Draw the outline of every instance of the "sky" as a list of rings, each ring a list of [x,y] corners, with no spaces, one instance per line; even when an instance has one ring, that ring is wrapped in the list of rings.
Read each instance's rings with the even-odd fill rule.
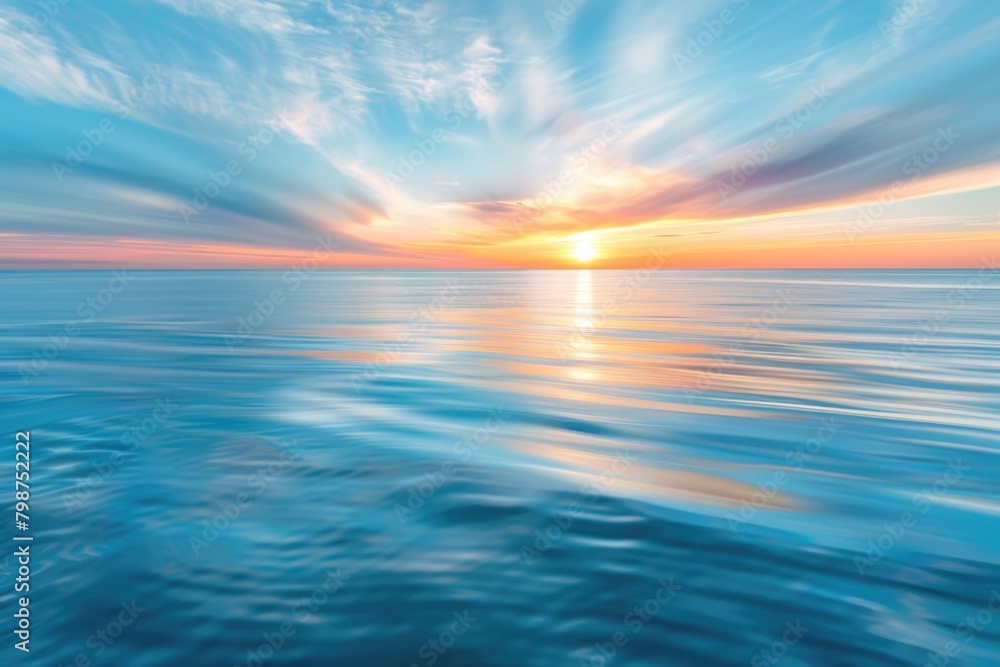
[[[702,0],[549,0],[368,2],[229,0],[17,0],[1,0],[0,22],[0,267],[279,268],[314,262],[326,267],[628,268],[666,262],[677,268],[975,267],[994,261],[1000,242],[1000,10],[995,0]]]

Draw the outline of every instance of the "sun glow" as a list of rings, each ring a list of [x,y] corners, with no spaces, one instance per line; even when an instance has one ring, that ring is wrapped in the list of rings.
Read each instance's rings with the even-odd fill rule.
[[[593,245],[590,239],[584,238],[578,244],[573,251],[573,255],[575,259],[581,262],[588,262],[596,258],[598,254]]]

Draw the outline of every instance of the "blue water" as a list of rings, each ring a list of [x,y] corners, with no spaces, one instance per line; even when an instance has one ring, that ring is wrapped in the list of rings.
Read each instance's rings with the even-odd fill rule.
[[[1000,388],[1000,276],[989,271],[745,272],[516,271],[504,272],[125,272],[9,272],[0,274],[2,393],[8,471],[12,470],[14,431],[31,430],[32,654],[12,650],[13,566],[0,559],[1,664],[229,667],[233,665],[518,666],[808,665],[881,666],[937,664],[1000,665]],[[13,489],[4,482],[5,532],[13,533]]]

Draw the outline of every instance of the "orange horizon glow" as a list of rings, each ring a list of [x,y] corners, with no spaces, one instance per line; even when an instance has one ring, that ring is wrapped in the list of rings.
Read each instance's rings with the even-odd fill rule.
[[[472,233],[467,228],[484,222],[461,218],[424,236],[400,233],[399,224],[391,221],[318,237],[312,249],[197,241],[75,235],[0,234],[0,269],[42,269],[104,267],[139,269],[282,269],[296,268],[431,269],[622,269],[649,267],[687,269],[973,269],[993,262],[1000,249],[1000,225],[988,222],[983,232],[922,231],[910,220],[887,216],[860,227],[856,215],[872,202],[857,198],[788,210],[729,218],[713,218],[706,207],[698,216],[693,209],[672,218],[649,221],[611,221],[601,224],[572,217],[584,210],[613,212],[617,201],[633,196],[647,185],[650,173],[634,171],[614,176],[614,185],[597,200],[592,188],[518,226],[507,218]],[[922,182],[909,199],[900,198],[897,207],[930,207],[954,194],[976,191],[976,186],[953,175]],[[1000,169],[982,168],[965,172],[983,192],[999,186]],[[366,253],[348,250],[354,241],[373,249]]]
[[[651,243],[619,250],[617,255],[611,257],[599,243],[561,240],[532,244],[519,254],[512,251],[502,254],[441,253],[388,257],[353,253],[214,244],[192,244],[155,242],[143,239],[118,239],[111,243],[88,239],[85,262],[80,261],[78,238],[67,239],[66,249],[57,248],[53,238],[30,235],[4,235],[0,258],[3,269],[77,269],[81,268],[174,269],[320,269],[621,269],[646,268],[709,269],[971,269],[996,263],[996,256],[1000,251],[1000,232],[959,240],[945,235],[915,235],[907,238],[873,237],[858,241],[762,244],[739,247],[677,247],[670,243]]]

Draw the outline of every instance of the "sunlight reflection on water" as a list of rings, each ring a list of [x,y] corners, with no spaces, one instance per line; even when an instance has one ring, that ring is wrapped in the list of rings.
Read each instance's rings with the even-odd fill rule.
[[[956,639],[956,625],[988,603],[997,581],[997,481],[1000,279],[969,291],[970,272],[634,272],[576,271],[317,273],[294,291],[276,272],[145,272],[28,380],[20,370],[77,316],[77,305],[108,279],[103,272],[2,273],[7,322],[2,325],[5,411],[11,429],[31,428],[36,445],[38,584],[33,610],[45,631],[36,640],[56,664],[88,651],[85,641],[124,600],[139,599],[150,612],[105,653],[106,665],[243,664],[247,649],[286,620],[298,630],[278,653],[281,664],[424,664],[417,649],[467,607],[480,619],[441,660],[450,665],[576,665],[617,631],[631,632],[622,617],[656,593],[659,577],[672,577],[685,587],[621,651],[621,665],[743,665],[799,618],[812,628],[784,664],[911,665]],[[80,486],[167,397],[178,409],[90,489]],[[293,604],[322,585],[331,567],[353,574],[306,619]],[[1000,645],[994,628],[961,645],[965,664],[992,665]],[[191,546],[211,522],[228,524],[202,548]],[[236,518],[217,519],[242,493],[251,500]],[[891,531],[908,511],[915,520],[898,538]],[[272,309],[260,303],[277,288],[287,297]],[[11,603],[11,587],[3,585],[0,603]]]

